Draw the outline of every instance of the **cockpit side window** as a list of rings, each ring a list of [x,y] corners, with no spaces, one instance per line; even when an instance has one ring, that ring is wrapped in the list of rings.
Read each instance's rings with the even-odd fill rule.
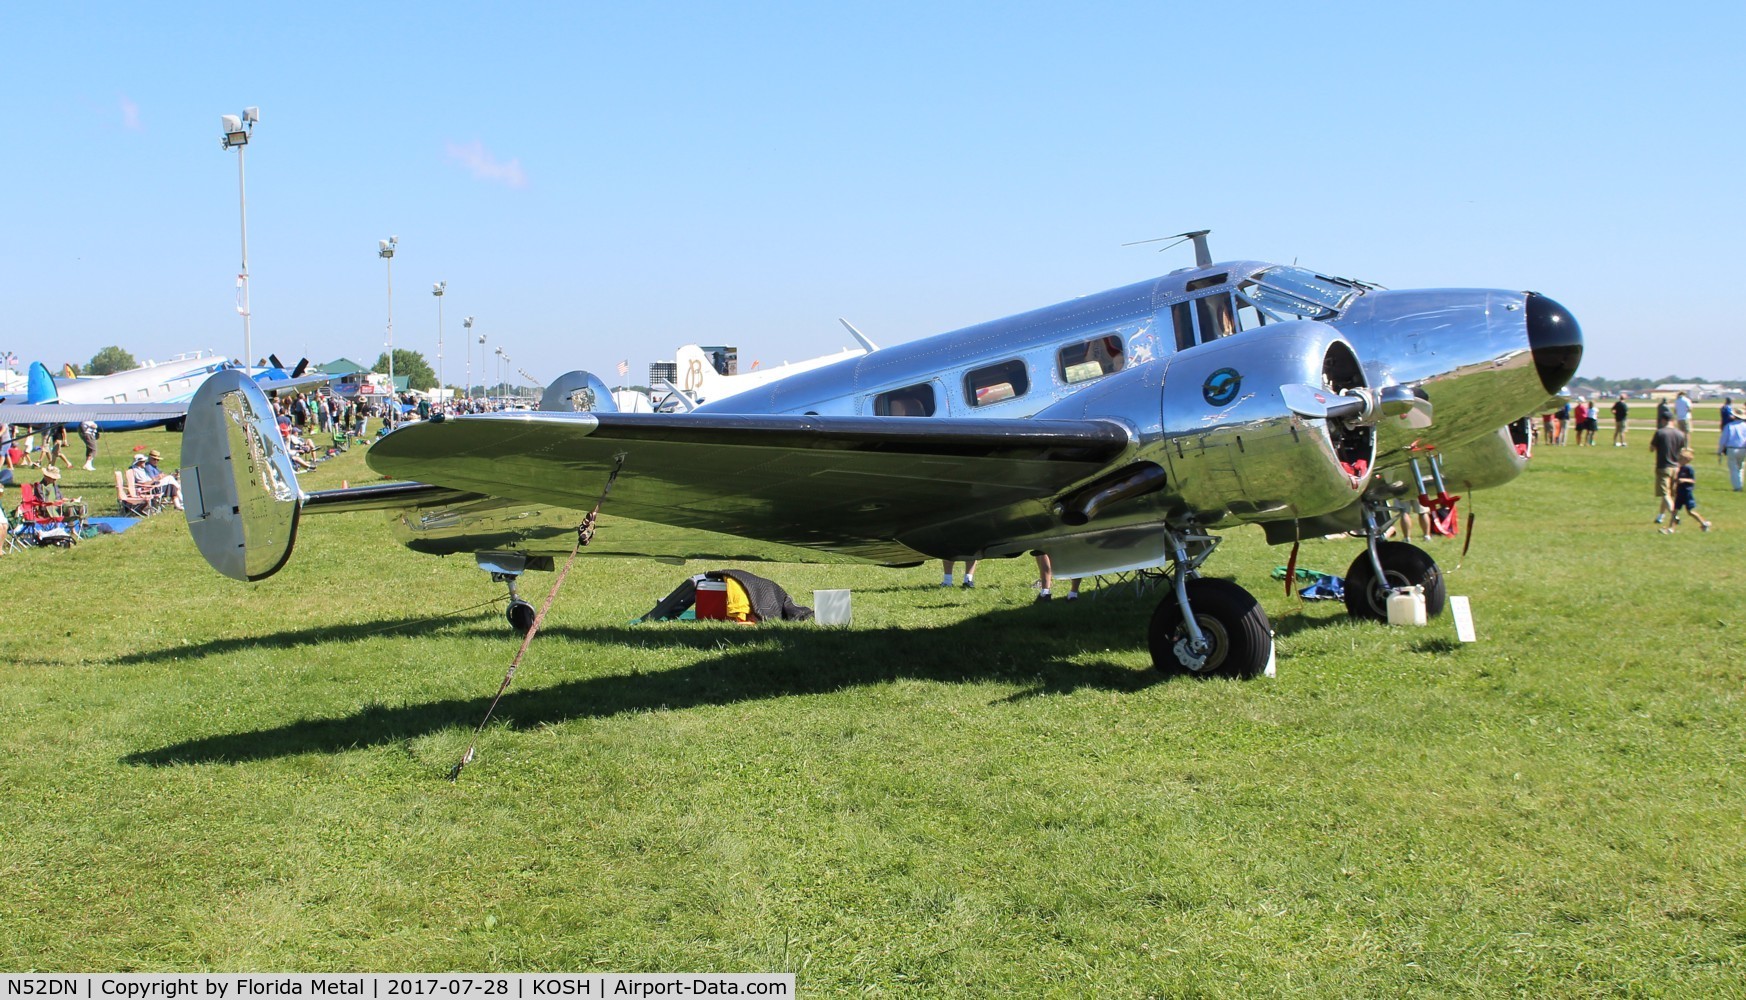
[[[1193,327],[1192,308],[1189,302],[1184,301],[1174,304],[1171,308],[1172,321],[1177,351],[1182,351],[1194,347],[1196,342]]]
[[[1251,297],[1256,289],[1253,282],[1246,282],[1239,285],[1235,298],[1238,329],[1246,331],[1265,325],[1267,318],[1265,313],[1255,305]]]
[[[1232,335],[1237,331],[1231,296],[1227,293],[1218,293],[1195,300],[1201,343],[1209,343],[1213,340]]]
[[[965,375],[965,397],[972,407],[986,406],[1022,396],[1028,392],[1028,374],[1022,360],[1014,359],[974,370]]]
[[[927,383],[921,383],[877,395],[874,399],[874,414],[880,416],[920,417],[933,415],[936,409],[933,387]]]
[[[1121,336],[1110,334],[1086,342],[1070,345],[1061,349],[1058,356],[1061,375],[1066,383],[1071,384],[1089,380],[1121,370],[1126,363]]]

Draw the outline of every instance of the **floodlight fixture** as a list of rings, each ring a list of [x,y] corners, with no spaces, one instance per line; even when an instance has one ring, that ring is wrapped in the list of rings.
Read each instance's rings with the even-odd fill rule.
[[[433,285],[432,295],[436,297],[438,306],[438,345],[437,349],[438,369],[438,382],[437,387],[439,392],[444,389],[443,370],[443,348],[444,344],[442,298],[446,289],[446,281],[436,281]]]
[[[466,382],[464,394],[469,400],[471,395],[471,330],[474,324],[474,316],[466,316],[463,322],[463,327],[467,331],[464,335],[464,342],[466,349]],[[485,337],[481,335],[480,340],[482,343]]]
[[[398,398],[394,381],[394,361],[392,307],[392,260],[397,246],[398,236],[391,236],[386,240],[379,240],[379,249],[378,256],[386,261],[388,316],[386,344],[387,348],[389,387],[391,397],[397,402]]]
[[[237,310],[244,320],[244,345],[243,360],[246,365],[253,356],[251,341],[246,218],[246,179],[244,149],[251,137],[253,125],[258,121],[258,107],[248,107],[242,115],[221,115],[222,130],[221,149],[237,148],[238,154],[240,226],[241,230],[241,267],[237,279]]]

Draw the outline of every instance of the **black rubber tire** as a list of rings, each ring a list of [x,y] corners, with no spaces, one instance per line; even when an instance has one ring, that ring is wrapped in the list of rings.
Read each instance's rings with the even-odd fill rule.
[[[507,609],[506,614],[510,625],[517,633],[525,636],[531,630],[537,614],[531,603],[520,599],[513,599]]]
[[[1390,586],[1420,586],[1424,588],[1427,619],[1442,614],[1446,604],[1446,583],[1435,559],[1418,547],[1402,542],[1385,541],[1378,544],[1378,554]],[[1349,615],[1383,622],[1387,620],[1386,594],[1377,582],[1368,551],[1360,553],[1348,569],[1344,583],[1344,598]]]
[[[1167,590],[1152,616],[1147,634],[1153,665],[1165,674],[1187,674],[1200,677],[1218,676],[1244,678],[1262,675],[1272,655],[1271,625],[1259,602],[1239,585],[1225,580],[1196,578],[1186,583],[1187,595],[1198,626],[1212,647],[1203,664],[1184,663],[1177,653],[1177,641],[1187,638],[1182,613],[1173,591]]]

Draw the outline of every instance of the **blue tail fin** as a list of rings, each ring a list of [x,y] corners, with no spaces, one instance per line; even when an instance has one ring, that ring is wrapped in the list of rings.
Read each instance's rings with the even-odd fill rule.
[[[48,369],[40,362],[32,362],[28,370],[27,397],[26,402],[33,404],[54,403],[59,401],[58,391]]]

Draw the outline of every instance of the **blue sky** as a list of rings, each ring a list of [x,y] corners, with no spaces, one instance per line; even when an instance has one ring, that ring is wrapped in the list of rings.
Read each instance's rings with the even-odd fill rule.
[[[1163,273],[1190,262],[1190,252],[1119,244],[1210,227],[1215,257],[1292,261],[1393,287],[1474,286],[1540,290],[1571,308],[1587,334],[1586,375],[1746,379],[1746,330],[1728,303],[1745,214],[1740,39],[1746,4],[1688,5],[1663,18],[1634,6],[1094,4],[312,4],[16,5],[0,17],[1,61],[0,346],[28,359],[83,362],[109,343],[156,359],[196,348],[242,353],[234,285],[240,257],[236,154],[219,148],[219,115],[262,109],[246,161],[254,351],[373,361],[387,336],[387,277],[376,241],[394,234],[394,342],[437,360],[438,316],[431,283],[445,279],[443,375],[458,384],[464,372],[462,316],[537,378],[629,360],[638,374],[685,342],[738,344],[743,363],[792,361],[846,347],[840,315],[881,343],[896,343]]]

